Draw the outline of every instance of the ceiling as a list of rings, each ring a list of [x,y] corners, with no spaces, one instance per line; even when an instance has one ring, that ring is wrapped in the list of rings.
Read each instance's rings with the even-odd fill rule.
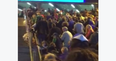
[[[73,4],[75,7],[75,9],[70,5],[72,4],[67,4],[57,3],[51,3],[55,6],[53,7],[52,7],[47,3],[41,3],[41,8],[45,9],[46,11],[48,8],[52,9],[57,8],[61,10],[65,10],[63,9],[69,10],[73,10],[79,9],[77,10],[82,11],[86,9],[88,10],[92,10],[94,8],[90,5],[92,4],[96,5],[98,3],[89,3],[83,4],[85,3],[81,4]],[[27,2],[18,2],[18,8],[23,9],[23,8],[27,8],[27,9],[31,6],[27,4]],[[32,4],[30,5],[33,7],[37,7],[37,6],[36,2],[28,2]]]

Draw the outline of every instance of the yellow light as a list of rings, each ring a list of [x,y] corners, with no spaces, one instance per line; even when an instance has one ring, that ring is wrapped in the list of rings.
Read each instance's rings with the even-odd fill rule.
[[[24,20],[23,22],[24,26],[26,24],[26,20]]]

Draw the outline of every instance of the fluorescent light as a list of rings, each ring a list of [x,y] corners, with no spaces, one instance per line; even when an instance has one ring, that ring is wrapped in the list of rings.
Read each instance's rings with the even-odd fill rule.
[[[18,9],[20,11],[24,11],[22,9]]]
[[[76,10],[79,14],[80,11],[77,9]]]
[[[91,4],[92,7],[95,7],[93,6],[95,5]]]
[[[94,8],[94,6],[95,5],[91,4],[92,8]]]
[[[55,6],[51,3],[48,4],[53,7]]]
[[[28,5],[31,5],[31,3],[27,2]]]
[[[35,9],[37,8],[35,7],[34,7]]]
[[[47,12],[47,10],[43,10],[46,12]]]
[[[57,8],[56,9],[57,11],[61,11]]]
[[[74,8],[76,7],[72,4],[70,5]]]

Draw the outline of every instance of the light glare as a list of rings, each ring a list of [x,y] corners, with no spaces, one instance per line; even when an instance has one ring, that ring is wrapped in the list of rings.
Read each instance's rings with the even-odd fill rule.
[[[53,7],[55,6],[51,3],[48,4]]]
[[[31,5],[31,3],[27,2],[28,5]]]
[[[70,5],[74,8],[76,7],[72,4]]]

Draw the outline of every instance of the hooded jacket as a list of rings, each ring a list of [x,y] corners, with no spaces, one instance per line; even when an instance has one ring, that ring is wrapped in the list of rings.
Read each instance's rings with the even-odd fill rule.
[[[66,32],[65,30],[61,36],[61,40],[64,42],[64,46],[67,47],[69,46],[68,42],[71,40],[72,40],[73,35],[72,34],[70,31],[66,30]],[[66,27],[64,27],[64,29],[69,29]]]
[[[76,23],[74,26],[74,31],[75,29],[76,33],[73,38],[78,39],[82,41],[88,41],[88,39],[83,35],[84,33],[84,27],[82,23]]]

